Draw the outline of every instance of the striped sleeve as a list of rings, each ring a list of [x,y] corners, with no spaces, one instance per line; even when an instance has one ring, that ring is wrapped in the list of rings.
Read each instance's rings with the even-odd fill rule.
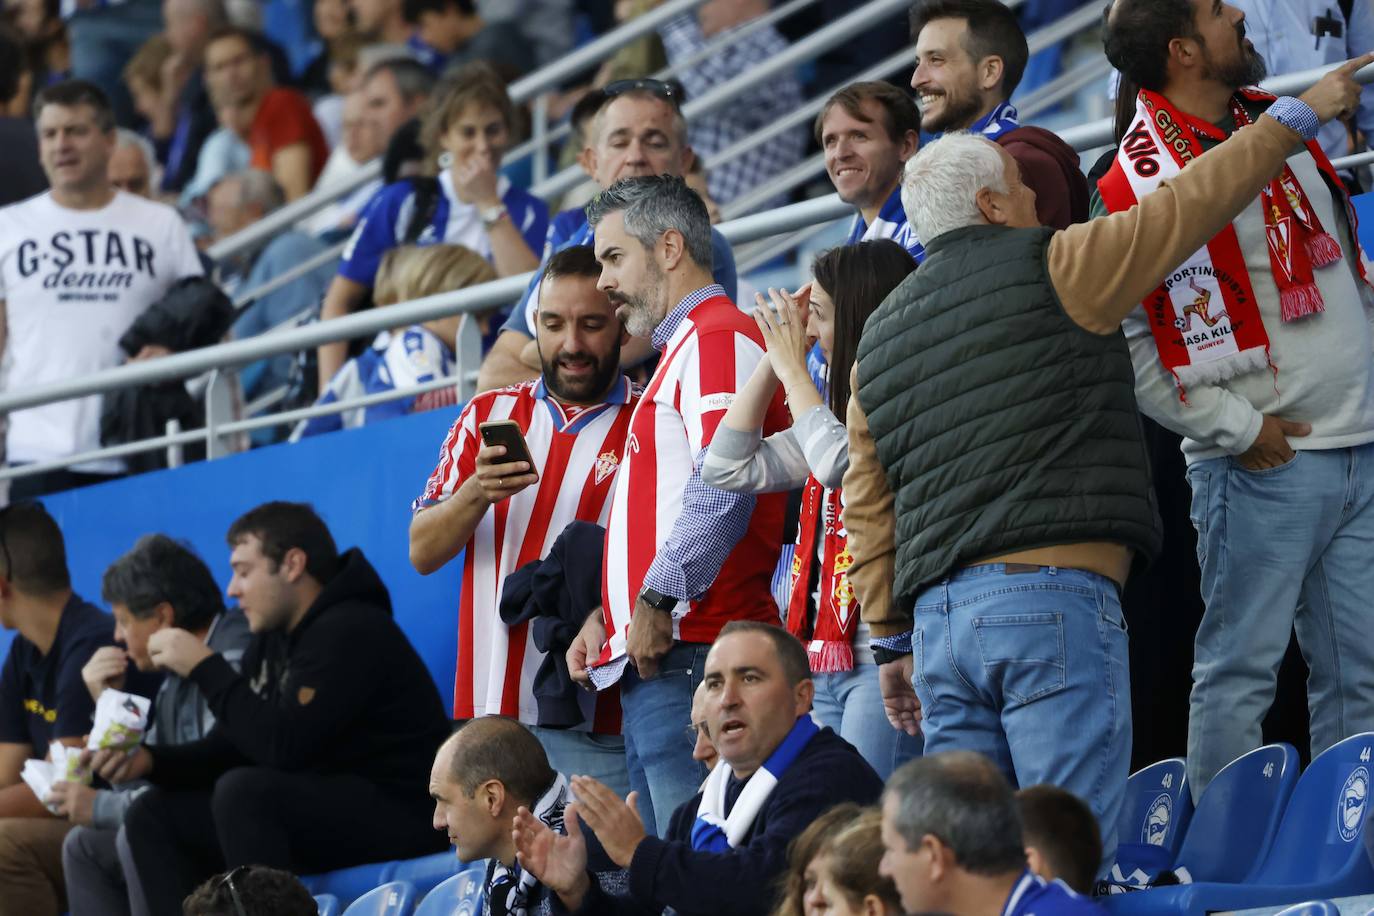
[[[696,454],[709,446],[718,425],[764,355],[764,350],[747,336],[732,330],[722,330],[699,334],[694,352],[685,355],[690,363],[684,367],[681,394],[681,413],[684,419],[692,453]]]
[[[433,506],[452,495],[467,477],[475,472],[475,459],[480,446],[478,425],[490,402],[481,398],[470,401],[451,428],[440,450],[438,464],[429,478],[421,496],[411,504],[414,513]]]

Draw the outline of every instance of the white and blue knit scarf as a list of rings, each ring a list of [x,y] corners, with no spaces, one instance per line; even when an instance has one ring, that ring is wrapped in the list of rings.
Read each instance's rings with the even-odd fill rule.
[[[538,883],[534,875],[516,865],[508,867],[493,857],[489,862],[485,878],[486,898],[491,916],[526,916],[534,899],[534,892]],[[564,811],[569,800],[569,785],[566,777],[558,773],[554,782],[530,808],[533,815],[557,833],[565,833]]]
[[[990,140],[995,141],[1004,134],[1020,127],[1018,111],[1010,102],[1003,101],[987,115],[975,122],[968,130],[972,133],[981,133]]]
[[[731,767],[722,758],[706,779],[697,817],[691,832],[692,848],[698,851],[724,852],[739,845],[751,828],[755,819],[782,776],[820,729],[809,715],[803,715],[758,771],[753,774],[726,818],[724,812]]]

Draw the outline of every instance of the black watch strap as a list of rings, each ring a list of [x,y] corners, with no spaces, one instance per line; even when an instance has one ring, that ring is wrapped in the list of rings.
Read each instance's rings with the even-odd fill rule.
[[[639,596],[645,603],[659,611],[670,612],[678,605],[678,599],[663,594],[647,587],[642,589]]]
[[[884,648],[874,645],[871,649],[876,663],[880,665],[898,661],[912,654],[909,650],[904,652]]]

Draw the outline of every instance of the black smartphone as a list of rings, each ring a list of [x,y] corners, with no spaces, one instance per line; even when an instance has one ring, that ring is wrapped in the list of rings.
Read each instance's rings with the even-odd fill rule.
[[[479,429],[484,445],[489,446],[501,445],[505,447],[506,453],[500,463],[525,461],[532,471],[535,467],[533,459],[519,425],[514,420],[499,420],[480,423]]]

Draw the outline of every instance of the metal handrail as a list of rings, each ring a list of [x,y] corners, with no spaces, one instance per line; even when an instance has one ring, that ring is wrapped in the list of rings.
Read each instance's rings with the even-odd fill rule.
[[[235,306],[241,309],[264,296],[276,291],[305,276],[317,269],[340,257],[347,244],[345,240],[323,250],[254,288],[236,296],[234,300]]]
[[[521,295],[534,275],[530,272],[467,288],[329,320],[151,360],[130,363],[81,377],[0,393],[0,413],[145,384],[189,377],[213,369],[245,364],[268,357],[353,338],[371,336],[384,329],[414,324],[459,314],[480,311],[509,303]],[[837,196],[831,195],[717,226],[731,243],[741,243],[789,231],[827,219],[833,219],[851,211]]]
[[[621,25],[571,54],[511,84],[509,94],[513,102],[520,104],[557,85],[569,77],[613,54],[616,50],[656,30],[659,25],[677,15],[695,8],[706,0],[668,0],[663,5]],[[381,159],[376,159],[362,166],[358,171],[323,188],[317,188],[209,248],[207,254],[216,261],[262,244],[279,232],[312,215],[342,197],[381,176]]]
[[[683,107],[683,114],[689,121],[722,108],[768,79],[813,59],[821,53],[839,45],[870,28],[876,18],[908,8],[910,0],[868,0],[864,4],[792,45],[788,49],[694,99],[690,99]],[[531,188],[531,193],[546,200],[556,198],[584,180],[585,176],[579,166],[570,166]]]
[[[649,78],[667,80],[683,69],[718,54],[721,50],[767,26],[772,25],[819,1],[817,0],[792,0],[720,36],[695,53],[682,60],[656,71]],[[571,124],[566,121],[547,129],[542,144],[532,137],[509,150],[503,158],[504,163],[514,162],[529,156],[538,150],[542,153],[550,145],[563,139],[571,133]]]

